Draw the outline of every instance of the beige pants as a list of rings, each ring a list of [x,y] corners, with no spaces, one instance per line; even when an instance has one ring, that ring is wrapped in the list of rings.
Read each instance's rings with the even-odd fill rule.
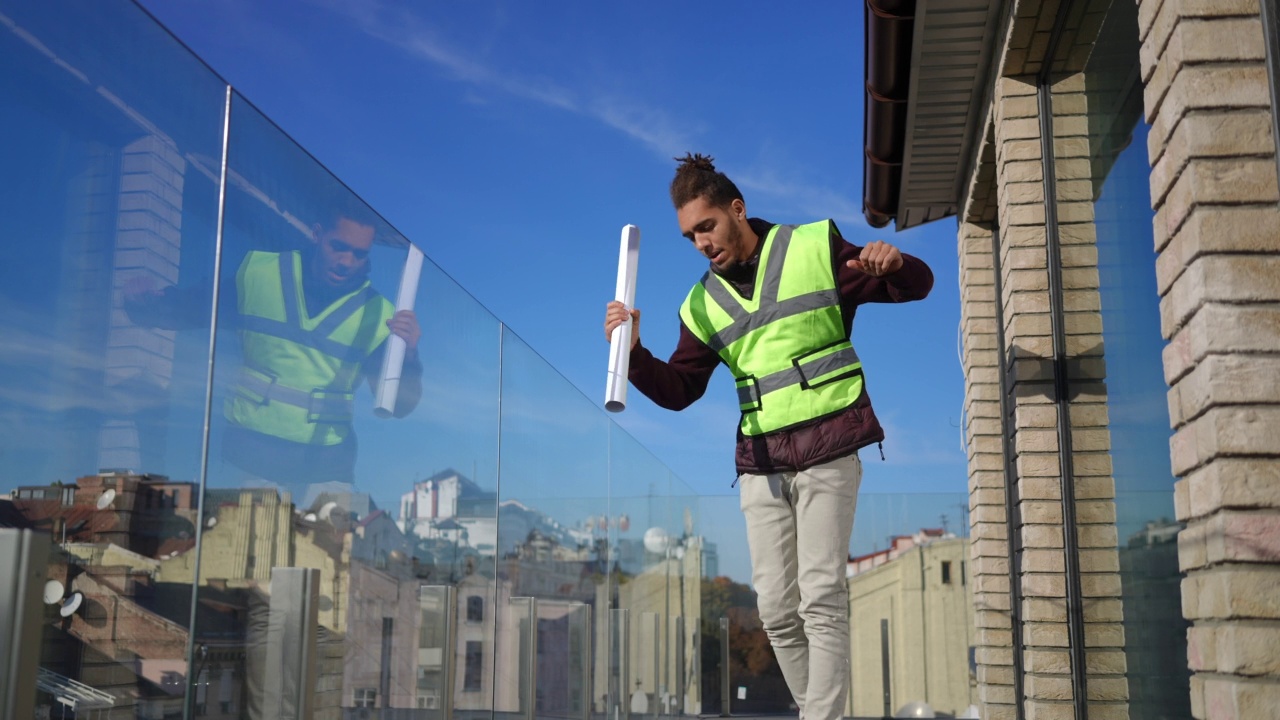
[[[760,616],[790,690],[804,720],[830,720],[843,717],[850,679],[850,644],[846,566],[862,466],[856,454],[801,471],[763,475],[743,474],[740,478],[740,501],[745,518]]]

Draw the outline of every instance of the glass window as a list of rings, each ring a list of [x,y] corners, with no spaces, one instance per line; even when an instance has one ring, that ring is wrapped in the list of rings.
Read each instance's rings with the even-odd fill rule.
[[[1173,498],[1169,448],[1170,427],[1163,364],[1150,191],[1150,169],[1140,73],[1137,9],[1132,3],[1076,3],[1086,10],[1063,74],[1055,77],[1052,89],[1057,207],[1067,309],[1068,356],[1071,360],[1072,434],[1080,522],[1095,524],[1094,533],[1082,536],[1082,557],[1096,560],[1115,547],[1120,584],[1112,594],[1121,597],[1130,713],[1132,719],[1190,716],[1185,620],[1182,615]],[[1114,483],[1115,503],[1087,499],[1109,490],[1107,483]]]
[[[476,641],[467,641],[466,645],[463,687],[463,691],[478,691],[482,690],[483,666],[483,643]]]
[[[353,706],[359,708],[372,708],[376,707],[377,697],[377,690],[373,688],[360,688],[355,691],[353,698]]]
[[[467,598],[467,621],[477,623],[483,620],[484,597],[472,595]]]

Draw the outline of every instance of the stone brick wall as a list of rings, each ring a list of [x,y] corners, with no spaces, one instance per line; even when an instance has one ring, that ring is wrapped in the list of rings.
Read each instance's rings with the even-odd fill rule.
[[[1280,706],[1280,473],[1280,215],[1268,75],[1258,0],[1139,0],[1145,111],[1152,128],[1149,145],[1162,331],[1169,343],[1163,355],[1173,436],[1171,447],[1177,514],[1187,527],[1179,536],[1183,613],[1193,624],[1188,637],[1192,709],[1196,718],[1271,718]]]
[[[967,221],[960,226],[961,315],[965,385],[966,434],[969,453],[970,520],[971,524],[970,564],[975,612],[978,699],[984,710],[982,717],[992,720],[1010,720],[1015,717],[1013,651],[1004,468],[999,397],[997,330],[991,224]]]

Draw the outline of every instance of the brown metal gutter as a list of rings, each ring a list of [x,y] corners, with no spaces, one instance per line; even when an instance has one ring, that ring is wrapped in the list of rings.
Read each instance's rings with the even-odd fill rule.
[[[884,227],[897,216],[907,121],[907,107],[916,0],[866,0],[865,21],[864,63],[866,84],[864,128],[864,189],[863,210],[868,223],[874,227]]]

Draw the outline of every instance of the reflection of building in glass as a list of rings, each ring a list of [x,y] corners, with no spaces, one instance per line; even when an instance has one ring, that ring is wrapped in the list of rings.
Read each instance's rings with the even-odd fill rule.
[[[651,535],[649,542],[639,544],[646,553],[642,571],[636,574],[620,573],[617,580],[616,606],[630,610],[629,668],[630,684],[626,697],[644,696],[646,707],[668,713],[699,714],[702,710],[702,697],[696,639],[702,614],[702,579],[704,575],[704,539],[698,536],[670,537],[661,532],[657,543]],[[596,695],[602,695],[607,677],[606,657],[598,655],[596,661]],[[676,634],[682,624],[683,635]]]
[[[882,622],[887,620],[890,707],[893,711],[912,701],[926,701],[937,713],[960,714],[976,701],[976,679],[969,664],[975,630],[973,608],[966,575],[970,542],[939,529],[923,529],[918,534],[894,537],[887,549],[848,560],[852,684],[848,713],[860,717],[881,716],[884,706]]]
[[[1189,673],[1186,660],[1186,633],[1189,623],[1181,618],[1181,585],[1183,578],[1178,567],[1177,533],[1183,528],[1181,523],[1163,519],[1147,523],[1145,529],[1130,536],[1126,545],[1119,549],[1120,572],[1124,579],[1122,594],[1125,609],[1124,634],[1131,720],[1177,716],[1181,708],[1185,708],[1185,698],[1168,692],[1168,688],[1187,686]]]
[[[48,603],[40,667],[38,713],[65,707],[80,711],[111,710],[112,717],[157,719],[181,713],[187,675],[186,652],[190,586],[168,582],[159,571],[165,562],[190,552],[195,544],[195,486],[158,476],[106,470],[99,474],[78,478],[75,484],[18,487],[7,500],[0,500],[0,527],[31,528],[48,532],[55,542],[45,597]]]
[[[111,279],[110,319],[104,362],[106,388],[113,406],[121,411],[119,415],[105,419],[99,442],[99,465],[109,467],[156,467],[163,456],[163,426],[174,369],[175,331],[141,327],[130,321],[124,310],[125,284],[142,280],[172,285],[179,280],[181,249],[184,174],[188,165],[172,140],[156,133],[132,142],[121,150],[119,189]]]
[[[471,548],[482,554],[493,555],[498,543],[498,523],[495,517],[496,494],[482,490],[471,480],[453,470],[446,470],[414,484],[413,490],[401,496],[399,517],[397,524],[403,533],[431,543],[462,548]]]
[[[703,577],[710,578],[720,577],[719,556],[718,549],[716,543],[712,542],[704,542]]]

